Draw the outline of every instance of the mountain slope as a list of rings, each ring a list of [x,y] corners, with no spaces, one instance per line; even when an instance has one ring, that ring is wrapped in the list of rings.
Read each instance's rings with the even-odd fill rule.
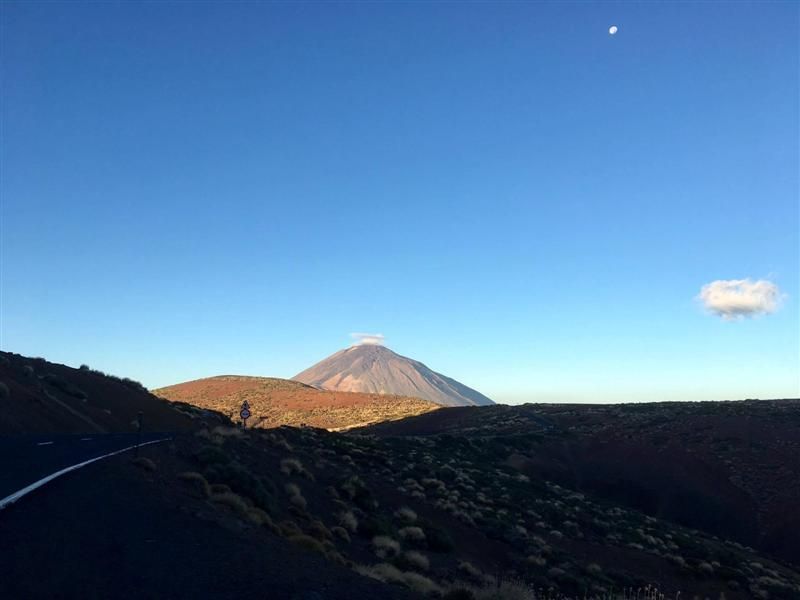
[[[470,406],[495,404],[488,397],[452,379],[430,369],[422,363],[399,355],[383,346],[366,344],[352,347],[339,351],[295,376],[293,380],[327,390],[389,394],[418,397],[445,406]]]
[[[101,433],[134,431],[138,413],[142,413],[145,431],[182,431],[196,427],[191,418],[176,406],[152,395],[138,382],[105,374],[85,366],[78,369],[36,358],[32,358],[0,351],[0,435],[43,433]]]
[[[383,396],[376,394],[323,391],[296,381],[274,378],[224,375],[186,382],[154,390],[154,394],[175,402],[184,402],[202,408],[218,411],[237,421],[242,401],[248,401],[253,418],[249,421],[249,426],[276,427],[284,425],[297,426],[303,424],[331,430],[339,430],[414,416],[438,409],[438,405],[423,399],[398,396]]]

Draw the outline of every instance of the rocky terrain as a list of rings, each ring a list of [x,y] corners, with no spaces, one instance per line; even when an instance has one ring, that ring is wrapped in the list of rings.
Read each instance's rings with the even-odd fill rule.
[[[492,405],[492,401],[481,393],[430,369],[422,363],[400,355],[381,345],[361,344],[337,352],[295,376],[294,380],[326,390],[359,392],[379,394],[390,394],[422,398],[443,406]]]
[[[224,414],[188,403],[163,401],[140,390],[126,401],[94,398],[93,378],[128,389],[116,379],[83,370],[37,362],[33,379],[26,368],[32,360],[5,355],[2,403],[12,415],[27,415],[28,402],[50,414],[50,405],[29,398],[47,392],[65,403],[81,388],[92,407],[109,418],[147,408],[154,426],[183,425],[171,442],[148,447],[139,458],[120,456],[71,474],[5,510],[0,521],[0,594],[10,597],[107,597],[114,589],[127,591],[119,597],[196,597],[212,589],[218,598],[262,598],[270,589],[276,598],[430,597],[485,600],[491,599],[577,598],[795,599],[800,594],[800,569],[781,544],[767,545],[770,509],[783,486],[781,502],[793,502],[791,482],[796,464],[797,401],[616,406],[527,405],[448,408],[343,433],[312,427],[241,428]],[[755,515],[755,542],[716,515]],[[705,521],[695,525],[674,509],[683,505],[667,494],[673,488]],[[79,429],[88,426],[83,414],[67,413],[61,426]],[[44,379],[50,372],[62,380],[55,392]]]
[[[247,425],[251,427],[275,427],[285,425],[299,426],[305,425],[332,430],[340,430],[413,416],[436,410],[439,406],[431,402],[415,398],[384,394],[324,391],[295,381],[283,379],[226,375],[192,381],[154,390],[157,396],[220,412],[233,420],[239,420],[239,413],[243,402],[247,401],[252,415]]]

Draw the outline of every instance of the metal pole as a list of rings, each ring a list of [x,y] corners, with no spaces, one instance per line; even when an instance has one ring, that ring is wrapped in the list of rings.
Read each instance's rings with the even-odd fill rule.
[[[134,451],[137,458],[139,454],[139,447],[141,444],[141,437],[143,425],[143,414],[140,410],[137,415],[137,438],[136,447]]]

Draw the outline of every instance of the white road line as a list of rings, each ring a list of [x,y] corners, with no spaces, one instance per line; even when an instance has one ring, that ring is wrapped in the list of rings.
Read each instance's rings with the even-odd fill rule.
[[[51,441],[45,441],[47,442],[43,442],[37,443],[37,446],[40,446],[51,445],[55,442]]]
[[[65,474],[83,467],[94,462],[131,450],[137,447],[143,447],[148,445],[170,440],[171,438],[163,438],[128,447],[100,456],[85,461],[60,470],[29,485],[0,500],[0,511],[36,489]]]
[[[88,437],[87,437],[85,438],[81,438],[80,442],[81,441],[90,441],[93,439]]]

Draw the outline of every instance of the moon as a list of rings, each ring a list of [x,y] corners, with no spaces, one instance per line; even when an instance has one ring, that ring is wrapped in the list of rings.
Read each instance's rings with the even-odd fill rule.
[[[612,25],[609,29],[609,34],[613,36],[614,35],[618,32],[618,28],[616,25]]]

